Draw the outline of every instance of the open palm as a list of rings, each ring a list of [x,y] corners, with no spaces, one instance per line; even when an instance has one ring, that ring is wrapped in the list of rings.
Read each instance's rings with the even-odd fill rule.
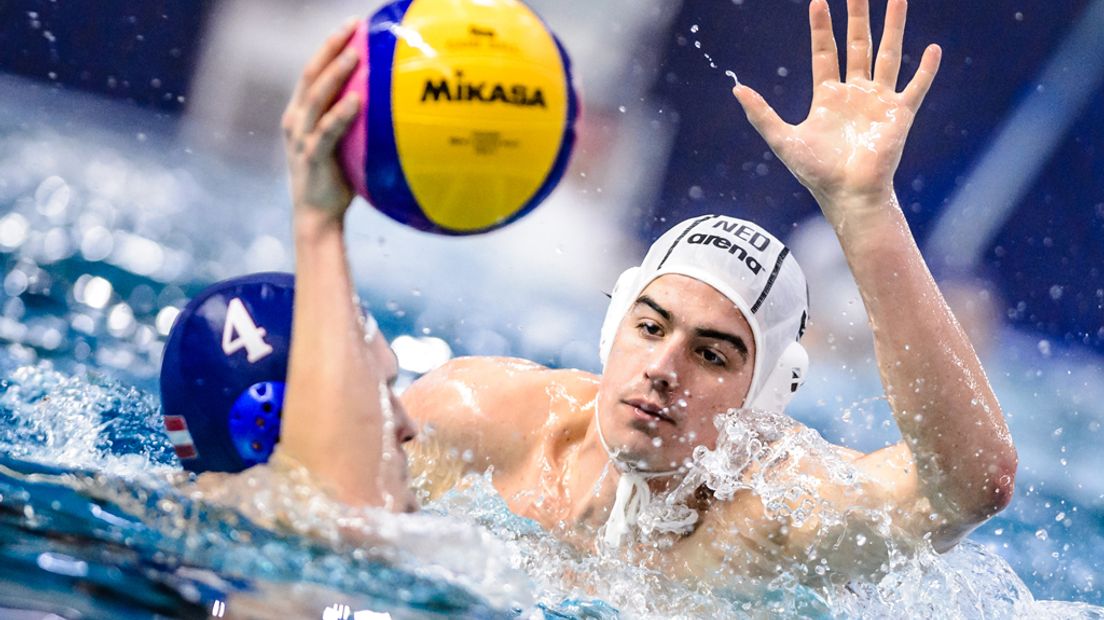
[[[808,117],[797,125],[786,124],[756,91],[742,84],[734,87],[734,94],[743,106],[750,121],[776,154],[820,202],[831,220],[831,206],[850,196],[889,196],[892,192],[893,175],[898,165],[911,124],[937,72],[941,54],[939,47],[931,44],[924,52],[918,72],[902,92],[897,92],[896,85],[901,63],[902,44],[907,8],[906,0],[889,0],[884,31],[876,63],[872,63],[872,45],[868,0],[848,0],[847,62],[845,79],[841,80],[837,50],[826,0],[813,0],[809,7],[812,45],[813,100]]]

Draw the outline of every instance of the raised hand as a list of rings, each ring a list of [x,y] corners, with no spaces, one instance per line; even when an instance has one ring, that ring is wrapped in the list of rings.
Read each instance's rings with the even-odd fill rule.
[[[361,104],[356,92],[350,92],[335,103],[336,98],[358,61],[357,55],[352,49],[341,52],[358,23],[356,19],[351,19],[331,35],[308,63],[283,114],[282,123],[287,161],[296,216],[308,212],[325,220],[339,223],[354,195],[337,161],[335,147],[356,116]]]
[[[889,0],[882,39],[871,74],[873,42],[871,37],[868,0],[848,0],[846,75],[841,81],[837,50],[826,0],[813,0],[809,7],[812,48],[813,99],[808,117],[797,126],[784,122],[757,91],[740,84],[733,91],[753,125],[774,152],[818,201],[830,222],[838,225],[845,205],[857,198],[868,204],[885,204],[893,199],[893,180],[910,126],[938,70],[942,50],[933,44],[924,51],[917,74],[900,93],[896,87],[901,62],[907,0]]]

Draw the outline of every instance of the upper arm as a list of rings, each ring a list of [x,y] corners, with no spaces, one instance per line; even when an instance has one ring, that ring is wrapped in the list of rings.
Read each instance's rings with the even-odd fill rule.
[[[417,438],[406,446],[410,455],[412,474],[417,486],[432,497],[454,486],[465,473],[485,471],[489,466],[498,471],[508,471],[526,456],[525,448],[546,418],[533,410],[535,391],[540,388],[542,375],[547,369],[534,363],[504,358],[471,357],[455,359],[418,379],[402,396],[403,405],[420,427]]]
[[[891,549],[908,550],[927,538],[938,552],[949,550],[977,525],[937,513],[930,498],[924,492],[913,456],[907,445],[902,442],[864,455],[856,453],[852,463],[856,471],[854,480],[845,483],[823,477],[820,489],[821,514],[801,527],[792,529],[789,542],[792,551],[801,558],[811,555],[826,560],[830,568],[847,576],[876,574],[887,560]]]
[[[929,536],[933,547],[940,552],[948,551],[971,531],[983,522],[985,518],[970,518],[951,509],[944,501],[928,496],[929,491],[922,483],[916,462],[911,451],[903,441],[866,455],[856,460],[856,467],[868,481],[865,485],[872,501],[893,517],[894,524],[906,535],[916,538]]]

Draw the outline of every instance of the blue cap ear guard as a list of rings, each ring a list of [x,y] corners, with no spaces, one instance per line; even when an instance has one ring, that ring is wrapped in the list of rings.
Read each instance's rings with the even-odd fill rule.
[[[193,298],[176,319],[164,351],[160,380],[164,425],[184,468],[197,473],[206,471],[237,472],[268,460],[278,440],[291,336],[294,277],[285,273],[259,273],[223,281],[209,287]]]

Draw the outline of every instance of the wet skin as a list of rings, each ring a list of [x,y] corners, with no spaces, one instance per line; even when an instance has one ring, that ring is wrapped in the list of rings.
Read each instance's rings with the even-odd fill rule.
[[[794,126],[783,121],[757,92],[741,84],[732,91],[758,133],[815,198],[836,232],[871,318],[880,373],[903,442],[866,455],[838,449],[859,474],[855,484],[834,483],[813,460],[796,473],[816,480],[820,507],[847,518],[831,523],[814,516],[800,523],[765,518],[761,499],[747,492],[722,503],[703,493],[693,499],[702,516],[696,531],[645,559],[678,574],[715,579],[728,588],[739,581],[817,562],[832,581],[876,573],[890,542],[904,548],[926,537],[944,551],[1011,500],[1017,457],[1000,410],[974,352],[929,273],[894,194],[893,178],[909,130],[939,66],[939,47],[926,48],[915,76],[898,93],[906,3],[890,0],[875,63],[867,0],[848,0],[846,71],[841,73],[826,0],[809,3],[814,95],[808,118]],[[460,358],[418,380],[401,399],[424,430],[411,449],[416,484],[431,495],[453,487],[464,473],[493,470],[493,482],[512,508],[584,548],[594,548],[596,530],[608,517],[618,476],[598,438],[594,412],[598,411],[613,448],[657,471],[683,461],[697,443],[710,448],[717,437],[709,416],[744,402],[755,352],[746,322],[725,298],[704,284],[672,278],[656,280],[621,324],[603,377],[500,358]],[[292,188],[297,284],[292,350],[280,453],[304,465],[327,492],[345,503],[405,509],[408,481],[389,446],[407,437],[387,384],[387,362],[365,342],[344,245],[344,217],[352,196],[333,151],[361,106],[355,94],[337,96],[357,61],[341,51],[352,30],[351,23],[331,38],[308,65],[282,121]],[[679,482],[677,475],[652,479],[653,491],[662,492]]]
[[[713,288],[689,277],[675,274],[662,276],[648,286],[620,325],[608,362],[600,378],[597,406],[604,436],[613,451],[620,453],[620,458],[646,471],[665,471],[679,468],[690,456],[695,445],[714,446],[718,432],[712,422],[714,414],[742,404],[750,386],[756,351],[752,331],[739,309]]]
[[[1017,459],[999,408],[971,346],[943,300],[919,252],[895,197],[892,180],[910,127],[939,66],[940,48],[929,45],[912,80],[898,93],[906,3],[890,0],[881,44],[875,61],[866,0],[848,1],[847,64],[841,74],[826,1],[815,0],[809,5],[814,91],[809,117],[794,126],[783,121],[757,92],[742,84],[732,91],[765,141],[817,200],[827,220],[833,225],[860,289],[875,333],[875,348],[888,398],[904,441],[865,456],[839,447],[838,454],[852,463],[858,475],[855,484],[836,484],[811,460],[800,473],[820,480],[817,499],[823,510],[847,517],[833,523],[815,516],[799,524],[765,518],[760,499],[743,494],[726,503],[698,497],[703,517],[698,530],[652,558],[686,575],[722,575],[721,580],[760,575],[819,562],[831,581],[876,574],[890,544],[906,549],[924,539],[943,551],[1010,501]],[[661,289],[644,291],[654,305],[641,299],[621,326],[603,377],[575,371],[554,371],[512,360],[460,359],[418,381],[403,397],[412,415],[426,426],[423,440],[413,445],[415,475],[431,495],[455,484],[462,473],[494,469],[494,483],[514,510],[584,546],[593,545],[595,530],[609,515],[617,473],[610,470],[594,424],[595,406],[612,447],[656,472],[681,462],[697,443],[711,448],[716,436],[708,414],[742,404],[751,378],[729,338],[700,339],[701,330],[715,330],[742,339],[753,360],[746,322],[716,290],[711,302],[705,285],[656,281]],[[653,491],[669,489],[677,477],[652,479]],[[725,357],[730,366],[715,367],[713,354]],[[453,459],[467,450],[473,459]]]

